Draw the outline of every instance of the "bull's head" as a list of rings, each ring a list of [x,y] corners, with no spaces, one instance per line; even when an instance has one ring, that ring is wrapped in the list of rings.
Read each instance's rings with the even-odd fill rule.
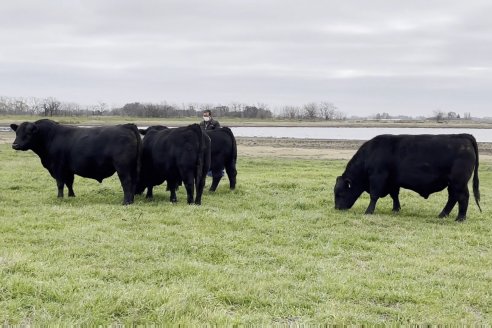
[[[341,210],[350,209],[362,193],[363,189],[359,187],[355,184],[348,178],[343,176],[338,176],[336,182],[334,189],[335,204],[335,208]]]
[[[11,147],[16,150],[23,150],[23,151],[31,149],[34,145],[36,141],[38,132],[38,128],[35,123],[25,122],[19,125],[15,124],[10,125],[11,129],[16,132],[16,137]]]

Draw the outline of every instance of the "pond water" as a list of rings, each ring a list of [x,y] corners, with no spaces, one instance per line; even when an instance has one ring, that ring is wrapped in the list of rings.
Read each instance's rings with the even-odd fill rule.
[[[492,142],[492,129],[448,128],[358,128],[342,127],[338,128],[334,127],[233,127],[232,130],[235,136],[242,137],[273,137],[278,138],[321,139],[350,140],[368,140],[380,134],[451,134],[468,133],[474,135],[478,142]]]

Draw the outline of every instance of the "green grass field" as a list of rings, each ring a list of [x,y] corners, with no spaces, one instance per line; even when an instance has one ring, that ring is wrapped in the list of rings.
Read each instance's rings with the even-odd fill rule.
[[[427,201],[410,191],[401,191],[402,211],[398,214],[391,213],[391,199],[380,200],[374,216],[363,215],[369,199],[365,194],[350,211],[339,212],[333,208],[333,186],[335,177],[343,171],[346,161],[333,161],[256,158],[238,158],[238,188],[231,193],[223,180],[215,194],[205,193],[202,207],[186,205],[184,188],[180,188],[178,205],[170,204],[164,187],[157,187],[155,200],[150,202],[140,195],[133,206],[121,206],[122,192],[117,178],[113,177],[100,184],[93,180],[76,177],[74,187],[77,198],[56,199],[56,184],[33,152],[15,152],[5,143],[0,148],[0,318],[3,324],[113,325],[134,323],[229,324],[281,325],[326,323],[349,324],[475,324],[490,325],[492,321],[492,221],[489,198],[492,193],[492,163],[482,160],[480,172],[483,214],[471,201],[466,222],[455,223],[456,208],[449,219],[438,219],[437,215],[444,205],[447,193],[434,194]]]

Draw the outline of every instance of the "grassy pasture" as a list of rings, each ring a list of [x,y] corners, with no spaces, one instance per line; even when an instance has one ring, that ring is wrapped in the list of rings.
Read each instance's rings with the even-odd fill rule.
[[[408,191],[401,192],[402,212],[392,214],[390,197],[380,201],[373,216],[362,215],[369,201],[365,194],[349,212],[334,211],[332,189],[335,177],[342,172],[345,161],[278,159],[239,156],[237,190],[230,192],[224,179],[215,194],[205,193],[202,207],[186,205],[184,188],[180,188],[178,205],[171,205],[163,186],[156,189],[153,203],[137,196],[136,205],[121,206],[122,194],[118,179],[114,176],[100,184],[93,180],[76,177],[74,188],[77,198],[56,199],[56,184],[33,152],[15,152],[5,143],[0,146],[0,318],[2,323],[23,324],[105,325],[123,323],[303,324],[308,323],[376,324],[380,323],[489,324],[492,320],[492,221],[489,198],[492,193],[492,163],[482,159],[480,170],[483,214],[471,201],[466,222],[455,223],[456,208],[449,219],[440,220],[436,216],[445,204],[446,193],[433,194],[427,201]]]

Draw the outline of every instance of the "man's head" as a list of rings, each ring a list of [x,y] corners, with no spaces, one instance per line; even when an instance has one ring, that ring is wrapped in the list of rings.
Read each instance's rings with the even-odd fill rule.
[[[203,111],[203,120],[205,121],[209,121],[211,119],[212,115],[211,110],[207,109]]]

